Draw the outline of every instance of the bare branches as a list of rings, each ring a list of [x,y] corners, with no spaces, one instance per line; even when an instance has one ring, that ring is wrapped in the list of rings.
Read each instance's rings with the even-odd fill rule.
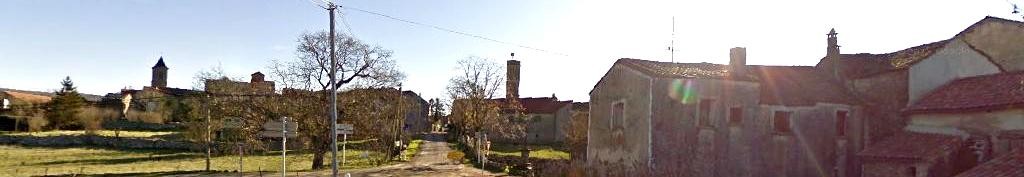
[[[392,51],[376,46],[371,46],[349,36],[342,34],[336,36],[336,57],[337,61],[336,65],[338,78],[337,83],[331,83],[329,78],[330,70],[330,54],[329,37],[326,32],[306,33],[299,37],[296,49],[297,60],[288,62],[274,62],[273,64],[279,66],[271,66],[273,74],[276,79],[281,80],[289,87],[313,91],[318,90],[327,90],[332,88],[341,88],[353,82],[356,87],[391,87],[395,86],[404,79],[405,75],[398,70],[392,56]]]
[[[451,116],[451,120],[464,133],[476,132],[495,124],[499,123],[498,111],[500,111],[500,105],[492,100],[504,80],[501,66],[484,58],[476,57],[469,57],[458,62],[459,74],[450,79],[447,89],[447,93],[453,102],[451,106],[452,111]]]

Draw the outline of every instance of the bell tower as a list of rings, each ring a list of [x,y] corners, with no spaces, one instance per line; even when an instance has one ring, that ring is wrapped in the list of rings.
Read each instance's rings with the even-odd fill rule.
[[[152,68],[152,74],[151,87],[158,88],[163,88],[167,87],[167,73],[169,68],[166,66],[164,62],[162,57],[160,57],[158,61]]]

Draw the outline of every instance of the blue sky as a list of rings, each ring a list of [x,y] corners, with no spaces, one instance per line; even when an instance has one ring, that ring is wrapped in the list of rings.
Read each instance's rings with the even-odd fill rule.
[[[449,77],[454,74],[456,61],[471,56],[486,57],[503,64],[511,51],[522,64],[521,95],[532,97],[556,95],[562,99],[586,101],[590,90],[617,58],[633,58],[663,61],[671,60],[667,48],[672,38],[672,17],[675,16],[675,58],[677,62],[727,63],[729,48],[739,46],[748,49],[748,65],[814,65],[825,53],[825,32],[836,27],[843,53],[886,53],[951,37],[964,28],[988,15],[1017,20],[1022,17],[1011,14],[1010,2],[1024,4],[1022,0],[909,0],[892,2],[887,0],[827,1],[815,0],[748,1],[738,0],[710,1],[558,1],[544,0],[498,1],[459,0],[425,1],[350,0],[337,2],[343,5],[382,13],[396,17],[564,54],[558,55],[474,38],[392,20],[357,11],[342,9],[343,19],[338,20],[338,32],[349,33],[366,42],[394,50],[394,58],[407,76],[404,87],[429,97],[441,97]],[[328,29],[326,12],[307,0],[145,1],[111,0],[63,1],[7,0],[0,3],[0,87],[44,91],[56,89],[64,76],[71,76],[83,93],[104,94],[128,87],[137,89],[150,84],[150,67],[162,56],[169,67],[169,87],[191,88],[193,75],[200,70],[220,66],[230,75],[247,78],[250,73],[265,70],[271,59],[293,60],[296,37],[305,32]]]

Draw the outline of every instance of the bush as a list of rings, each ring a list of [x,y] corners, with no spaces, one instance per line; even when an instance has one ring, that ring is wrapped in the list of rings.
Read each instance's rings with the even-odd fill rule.
[[[461,152],[457,151],[452,151],[447,154],[447,158],[457,164],[463,163],[462,162],[465,156],[465,154]]]
[[[27,122],[29,130],[30,131],[32,132],[37,131],[42,131],[44,127],[46,127],[49,123],[49,122],[45,117],[41,117],[36,116],[32,117],[29,117]]]
[[[114,119],[118,117],[119,115],[117,111],[110,109],[105,109],[93,107],[87,107],[85,108],[81,108],[79,112],[76,116],[76,118],[79,123],[86,132],[90,133],[96,130],[101,130],[103,123],[107,120]]]
[[[147,123],[153,123],[160,124],[164,123],[165,119],[164,120],[164,115],[158,112],[148,112],[134,111],[130,111],[126,114],[126,118],[131,121],[141,121]]]

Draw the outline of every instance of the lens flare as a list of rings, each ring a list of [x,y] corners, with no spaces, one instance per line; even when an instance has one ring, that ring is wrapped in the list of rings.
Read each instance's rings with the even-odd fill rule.
[[[694,93],[695,91],[693,87],[693,81],[689,80],[675,79],[669,85],[668,91],[670,98],[684,104],[694,103]]]

